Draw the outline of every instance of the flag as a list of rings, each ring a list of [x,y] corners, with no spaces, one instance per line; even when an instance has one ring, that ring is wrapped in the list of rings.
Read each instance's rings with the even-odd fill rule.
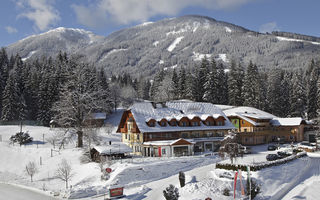
[[[251,200],[251,184],[250,171],[250,166],[247,166],[248,179],[249,187],[249,199]]]
[[[238,172],[235,173],[234,182],[234,200],[236,196],[236,186],[237,180]]]
[[[241,195],[244,196],[245,195],[244,188],[242,180],[242,172],[239,168],[238,173],[238,174],[240,181],[241,191]]]

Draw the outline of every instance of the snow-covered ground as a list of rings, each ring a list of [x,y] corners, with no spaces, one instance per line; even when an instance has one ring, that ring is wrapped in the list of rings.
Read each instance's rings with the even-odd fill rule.
[[[79,158],[83,155],[84,149],[75,148],[75,142],[71,143],[59,152],[54,152],[51,158],[52,145],[46,142],[46,138],[50,137],[57,129],[52,130],[46,127],[24,126],[22,131],[27,131],[35,139],[31,145],[22,146],[9,144],[9,137],[20,130],[18,126],[0,126],[0,134],[2,138],[0,149],[0,190],[15,191],[16,185],[11,189],[4,188],[3,183],[16,184],[26,186],[18,195],[24,196],[24,189],[33,188],[32,192],[53,196],[53,192],[60,194],[59,198],[66,196],[74,199],[81,198],[102,200],[109,187],[115,187],[124,186],[125,199],[163,199],[163,190],[171,184],[179,188],[180,199],[204,199],[208,197],[215,199],[231,199],[233,194],[233,177],[235,172],[215,168],[216,162],[230,162],[229,159],[223,160],[216,155],[202,155],[186,157],[160,158],[133,158],[113,161],[109,167],[112,169],[109,180],[101,180],[101,171],[98,163],[81,163]],[[268,168],[255,172],[251,172],[251,176],[261,185],[261,192],[257,199],[317,199],[318,187],[320,180],[320,154],[313,153],[306,157],[300,158],[283,165]],[[72,189],[65,190],[64,182],[55,177],[56,168],[63,158],[67,159],[72,167],[74,175],[70,182]],[[246,155],[242,158],[238,158],[235,162],[241,164],[248,164],[265,161],[266,154],[275,152],[267,151],[267,145],[261,145],[252,148],[253,154]],[[100,130],[101,140],[101,145],[107,145],[110,140],[116,143],[120,141],[120,135],[115,133],[115,127],[110,135],[105,129]],[[36,162],[39,171],[34,177],[34,182],[31,183],[30,178],[25,172],[25,165],[30,161]],[[120,122],[121,111],[108,117],[108,122],[115,126]],[[186,173],[186,186],[181,189],[179,185],[178,174],[180,170]],[[222,195],[224,188],[230,189],[230,196]],[[242,177],[245,185],[247,173],[243,172]],[[236,196],[241,199],[240,189],[237,188]],[[221,175],[228,173],[230,177]],[[40,165],[40,156],[42,160],[42,165]],[[283,148],[289,151],[290,147]]]

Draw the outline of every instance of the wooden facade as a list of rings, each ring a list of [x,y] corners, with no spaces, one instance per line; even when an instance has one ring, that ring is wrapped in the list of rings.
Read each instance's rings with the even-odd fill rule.
[[[274,126],[270,123],[271,119],[260,119],[248,118],[257,123],[256,125],[251,123],[250,122],[239,117],[233,116],[227,116],[237,129],[238,136],[241,144],[246,145],[252,145],[263,144],[273,142],[278,142],[280,138],[280,140],[288,143],[295,142],[299,142],[303,140],[303,136],[305,123],[303,121],[300,125],[294,126]]]
[[[122,142],[126,144],[132,148],[134,153],[138,155],[153,156],[161,155],[157,146],[153,147],[143,145],[145,142],[164,141],[171,140],[184,139],[188,139],[207,138],[206,145],[203,141],[197,146],[203,146],[199,149],[205,152],[204,146],[207,145],[209,150],[209,144],[211,150],[217,149],[213,147],[218,143],[215,139],[213,143],[212,138],[216,138],[221,140],[228,132],[229,129],[215,129],[216,126],[225,126],[225,118],[220,116],[216,119],[210,116],[205,119],[206,120],[201,120],[199,116],[194,116],[191,120],[187,117],[183,117],[177,121],[176,117],[169,120],[165,119],[156,120],[154,119],[147,119],[145,123],[151,129],[156,126],[159,127],[199,127],[203,126],[208,127],[212,127],[212,130],[189,130],[177,129],[177,131],[170,131],[148,132],[141,132],[138,127],[135,119],[131,111],[127,109],[123,114],[118,127],[117,132],[122,133]],[[177,153],[179,148],[176,146],[176,150],[172,149],[170,151],[171,153],[166,155],[181,155],[181,153]],[[193,143],[191,148],[187,145],[183,145],[188,147],[188,152],[192,150],[193,153]],[[181,146],[180,151],[186,151]],[[163,147],[164,149],[167,147]]]

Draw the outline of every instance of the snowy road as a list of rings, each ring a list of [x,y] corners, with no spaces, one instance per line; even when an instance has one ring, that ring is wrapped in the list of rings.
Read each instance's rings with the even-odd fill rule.
[[[287,199],[316,199],[318,198],[314,196],[310,196],[311,194],[318,193],[318,188],[317,188],[312,192],[305,193],[307,189],[312,190],[311,186],[314,186],[314,184],[319,184],[320,180],[320,157],[308,157],[308,159],[306,159],[305,168],[301,170],[301,173],[296,175],[296,178],[289,183],[287,185],[274,195],[272,197],[270,200]]]
[[[44,194],[39,193],[35,191],[30,190],[16,186],[0,183],[0,200],[56,200],[55,198],[48,196]]]

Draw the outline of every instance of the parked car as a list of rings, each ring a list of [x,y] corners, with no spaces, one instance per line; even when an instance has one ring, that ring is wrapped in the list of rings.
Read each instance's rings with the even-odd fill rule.
[[[280,159],[283,158],[290,156],[291,154],[287,152],[282,151],[278,151],[280,152],[277,152],[277,154]]]
[[[276,154],[268,154],[266,157],[267,160],[270,161],[271,161],[279,159],[279,156]]]
[[[243,154],[251,154],[252,152],[251,153],[251,148],[250,147],[242,146],[241,145],[240,150]]]
[[[273,151],[277,149],[277,146],[273,145],[269,145],[268,148],[269,151]]]

